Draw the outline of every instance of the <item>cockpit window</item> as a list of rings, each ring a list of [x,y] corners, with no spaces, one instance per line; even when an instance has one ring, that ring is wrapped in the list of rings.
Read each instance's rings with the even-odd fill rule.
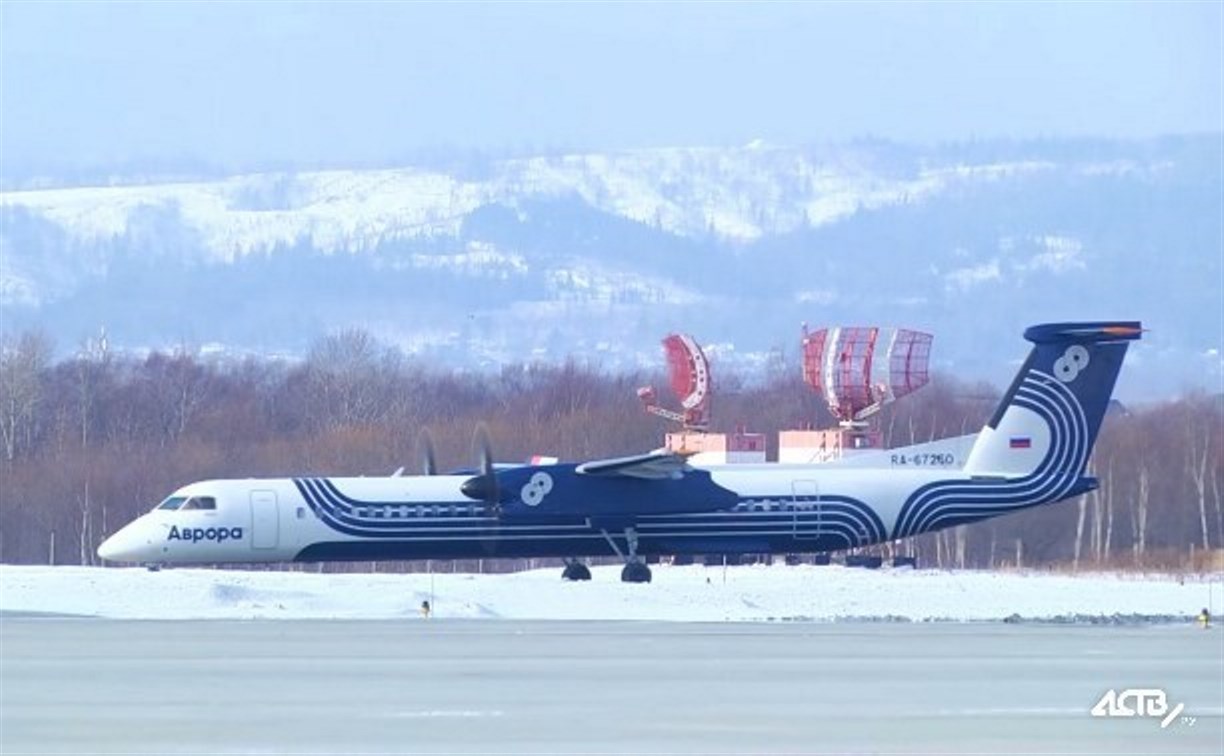
[[[184,503],[181,508],[183,510],[216,510],[216,505],[215,498],[211,497],[193,496]]]
[[[177,496],[173,496],[168,498],[155,508],[159,510],[176,510],[180,508],[188,498],[185,497]]]

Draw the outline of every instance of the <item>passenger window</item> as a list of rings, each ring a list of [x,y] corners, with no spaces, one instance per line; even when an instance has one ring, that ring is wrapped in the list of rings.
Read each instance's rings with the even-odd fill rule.
[[[181,510],[216,510],[216,502],[214,497],[208,497],[194,496],[186,500],[181,506]]]

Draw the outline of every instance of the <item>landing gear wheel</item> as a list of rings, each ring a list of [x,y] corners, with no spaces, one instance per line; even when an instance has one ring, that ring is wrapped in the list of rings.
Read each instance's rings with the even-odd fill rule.
[[[562,576],[562,580],[573,581],[587,581],[591,580],[591,574],[589,569],[584,563],[576,562],[568,562],[565,567]]]
[[[652,576],[651,571],[645,563],[636,561],[629,561],[622,570],[621,578],[622,582],[631,583],[650,583]]]

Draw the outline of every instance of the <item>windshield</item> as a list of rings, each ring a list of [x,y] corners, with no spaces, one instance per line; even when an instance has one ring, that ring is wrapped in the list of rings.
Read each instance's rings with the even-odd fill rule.
[[[217,505],[214,497],[193,496],[184,503],[181,507],[182,510],[215,510]]]
[[[171,496],[161,503],[154,509],[161,510],[176,510],[180,508],[187,499],[181,496]]]

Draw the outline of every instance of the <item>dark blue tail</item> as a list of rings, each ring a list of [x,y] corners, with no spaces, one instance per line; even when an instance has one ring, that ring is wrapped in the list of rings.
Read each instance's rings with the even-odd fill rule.
[[[903,503],[892,537],[901,537],[986,518],[1080,494],[1095,487],[1095,481],[1084,477],[1087,461],[1096,439],[1129,342],[1140,338],[1142,331],[1139,322],[1094,322],[1039,325],[1027,329],[1024,336],[1035,345],[990,421],[979,434],[963,470],[969,477],[942,481],[923,486]]]
[[[1038,325],[1025,330],[1025,337],[1035,345],[987,426],[977,440],[965,468],[972,474],[1026,474],[1035,471],[1053,450],[1065,450],[1058,473],[1082,473],[1104,417],[1129,342],[1141,337],[1142,330],[1139,322],[1094,322]]]

